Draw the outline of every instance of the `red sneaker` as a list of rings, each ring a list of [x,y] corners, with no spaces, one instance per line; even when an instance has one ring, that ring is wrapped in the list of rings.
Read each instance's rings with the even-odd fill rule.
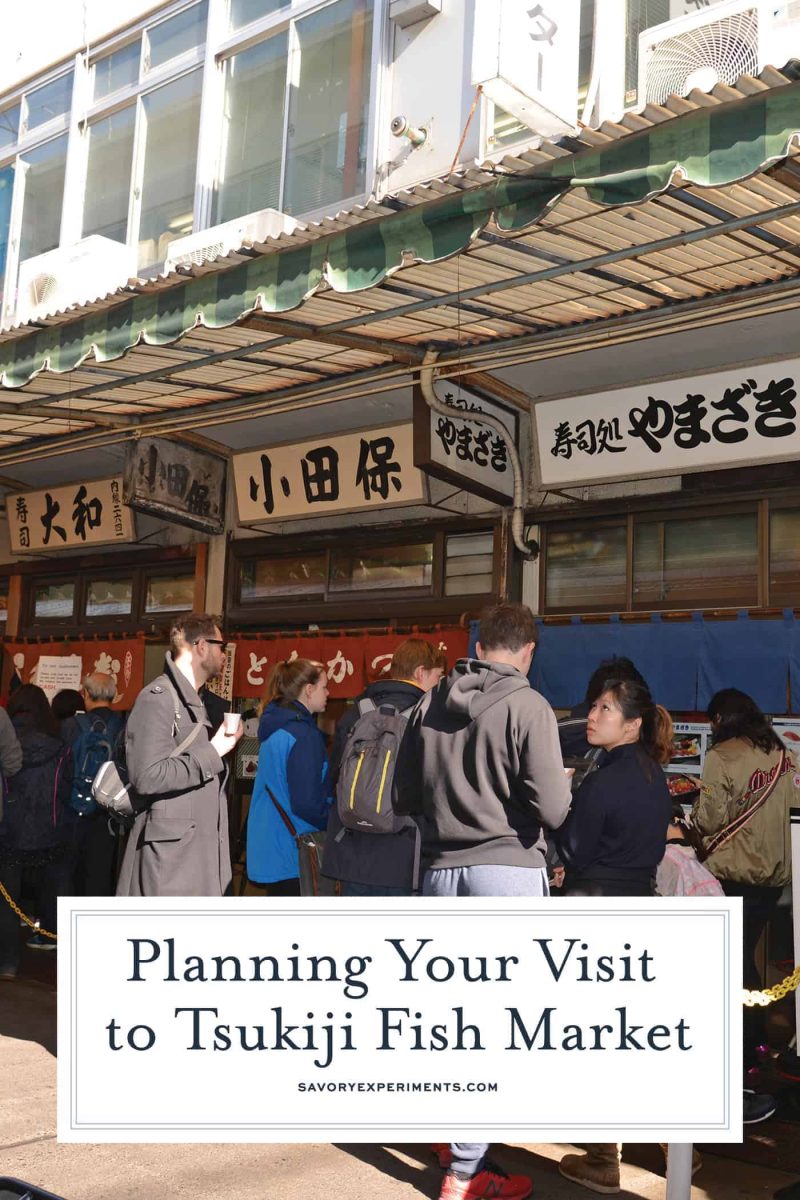
[[[533,1190],[533,1185],[529,1177],[518,1175],[509,1175],[499,1167],[487,1161],[482,1170],[472,1177],[461,1178],[448,1169],[444,1177],[439,1195],[439,1200],[527,1200]]]
[[[432,1144],[431,1149],[438,1161],[440,1167],[445,1170],[450,1167],[453,1157],[449,1144]]]

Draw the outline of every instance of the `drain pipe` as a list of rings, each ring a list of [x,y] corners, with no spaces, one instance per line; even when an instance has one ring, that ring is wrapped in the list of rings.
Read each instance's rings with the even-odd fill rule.
[[[456,414],[460,420],[470,420],[493,429],[505,443],[514,478],[514,492],[512,516],[512,535],[515,547],[528,559],[534,556],[524,539],[524,486],[522,468],[517,448],[505,427],[499,419],[483,413],[475,414],[460,410],[455,410],[437,397],[434,390],[434,366],[438,358],[438,352],[428,349],[420,368],[420,382],[421,390],[427,404],[432,411],[450,419]]]

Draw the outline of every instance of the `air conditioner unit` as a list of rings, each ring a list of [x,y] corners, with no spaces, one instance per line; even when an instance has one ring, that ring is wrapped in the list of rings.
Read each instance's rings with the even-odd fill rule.
[[[782,66],[790,57],[800,54],[800,2],[776,4],[774,0],[723,0],[699,11],[650,28],[640,33],[638,63],[638,103],[663,103],[670,94],[685,96],[696,88],[710,92],[718,82],[733,84],[742,74],[757,75],[768,64]]]
[[[99,235],[91,235],[71,245],[62,247],[25,260],[19,266],[15,320],[19,323],[33,322],[71,307],[101,298],[127,283],[136,273],[136,252],[134,248]]]
[[[298,226],[298,222],[279,210],[268,208],[175,240],[168,246],[164,270],[168,272],[180,267],[200,266],[239,249],[247,243],[258,243],[292,231]]]

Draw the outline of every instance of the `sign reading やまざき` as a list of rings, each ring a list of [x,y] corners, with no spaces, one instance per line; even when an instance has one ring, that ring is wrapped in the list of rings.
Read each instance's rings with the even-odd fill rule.
[[[425,491],[422,474],[413,464],[413,427],[410,423],[333,436],[322,435],[310,441],[272,446],[236,455],[233,461],[238,514],[241,522],[253,522],[311,515],[321,512],[339,512],[424,501]]]
[[[20,553],[131,541],[134,535],[132,512],[122,501],[122,477],[114,477],[45,490],[9,495],[6,500],[12,552]]]
[[[800,358],[695,376],[544,402],[535,406],[541,486],[548,487],[652,476],[664,476],[759,462],[780,461],[800,457],[800,434],[798,430],[798,384],[800,380]]]

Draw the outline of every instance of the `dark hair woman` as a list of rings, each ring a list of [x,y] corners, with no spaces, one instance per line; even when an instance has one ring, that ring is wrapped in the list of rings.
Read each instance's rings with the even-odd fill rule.
[[[663,857],[672,804],[661,765],[671,756],[672,722],[666,710],[654,703],[646,684],[630,680],[607,679],[589,711],[587,722],[587,742],[604,750],[597,769],[589,775],[576,793],[568,818],[555,837],[565,869],[564,893],[586,896],[642,896],[652,894],[656,868]]]
[[[43,929],[56,933],[56,901],[58,895],[70,894],[72,869],[71,854],[74,817],[67,804],[71,791],[73,766],[69,749],[61,739],[58,722],[53,714],[44,691],[36,685],[24,684],[12,694],[7,709],[22,749],[22,768],[8,780],[0,832],[0,881],[15,901],[19,901],[24,870],[30,871],[35,881],[37,915]],[[19,961],[19,920],[4,901],[0,907],[0,977],[14,977]],[[35,932],[26,943],[33,949],[55,949],[55,942]]]
[[[304,658],[277,663],[269,680],[266,705],[259,724],[259,761],[247,823],[247,875],[253,882],[266,885],[271,894],[299,894],[299,868],[297,847],[277,806],[283,810],[298,834],[326,828],[331,799],[325,739],[316,724],[316,716],[325,710],[328,696],[327,678],[323,665]]]
[[[715,693],[707,708],[713,731],[712,746],[705,758],[699,798],[693,807],[692,820],[708,851],[714,838],[767,794],[767,799],[739,829],[709,853],[705,865],[719,879],[727,895],[743,897],[744,941],[744,987],[758,990],[762,985],[755,957],[755,948],[785,886],[791,880],[790,809],[798,804],[797,766],[751,696],[731,687]],[[744,1009],[745,1067],[757,1065],[757,1047],[765,1041],[766,1022],[764,1009],[757,1007]]]
[[[564,893],[576,896],[648,896],[654,893],[656,870],[664,855],[672,804],[661,765],[671,757],[672,721],[665,709],[654,703],[646,683],[636,671],[636,677],[608,678],[598,683],[596,673],[589,685],[595,694],[588,712],[586,734],[589,745],[603,749],[597,769],[588,775],[576,793],[568,817],[555,837],[565,868]],[[621,1146],[617,1143],[595,1143],[587,1145],[586,1154],[566,1154],[558,1165],[562,1176],[597,1191],[612,1192],[619,1191]]]

